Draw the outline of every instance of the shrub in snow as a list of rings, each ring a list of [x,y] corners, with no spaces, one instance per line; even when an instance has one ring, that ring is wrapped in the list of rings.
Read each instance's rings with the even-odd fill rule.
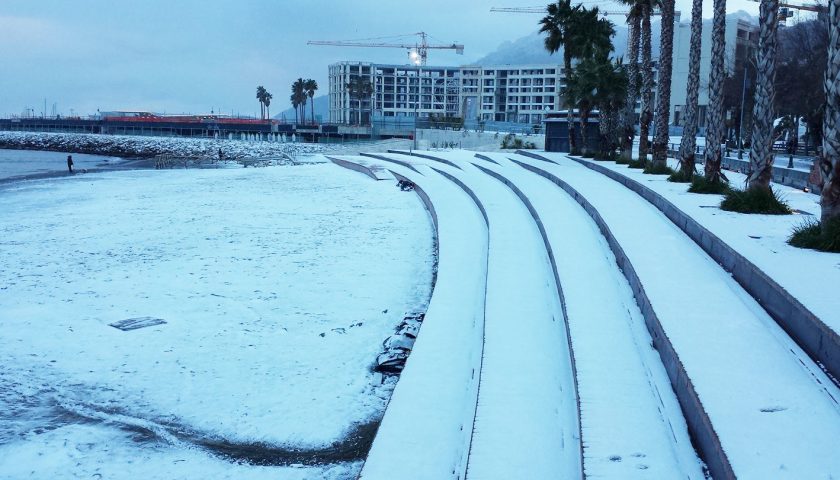
[[[795,227],[788,241],[789,244],[796,247],[812,249],[829,252],[836,252],[840,253],[840,219],[835,219],[824,223],[811,220]]]
[[[779,197],[777,193],[771,188],[754,187],[743,190],[730,189],[726,194],[720,206],[723,210],[745,213],[782,215],[792,213],[791,209],[785,201]]]
[[[713,182],[708,181],[703,175],[695,175],[689,188],[688,191],[692,193],[707,194],[725,194],[731,190],[728,182],[724,180],[723,181]]]

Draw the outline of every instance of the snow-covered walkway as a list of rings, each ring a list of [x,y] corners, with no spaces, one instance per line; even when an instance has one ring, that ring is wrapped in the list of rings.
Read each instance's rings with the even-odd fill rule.
[[[410,180],[433,202],[439,248],[437,278],[434,291],[420,332],[393,395],[361,474],[362,479],[390,479],[395,477],[395,465],[417,478],[433,480],[461,474],[465,471],[468,448],[477,394],[484,332],[484,308],[487,277],[488,228],[479,207],[464,191],[428,167],[421,165],[414,170],[395,163],[385,163],[362,157],[343,156],[336,159],[340,165],[355,169],[354,164],[376,175],[389,170]]]
[[[840,460],[831,452],[840,433],[840,391],[740,285],[657,209],[624,187],[568,159],[553,158],[554,163],[512,154],[486,154],[477,159],[470,151],[391,153],[381,164],[400,162],[407,172],[414,167],[430,177],[430,167],[470,189],[486,209],[490,227],[490,238],[484,360],[467,478],[539,478],[563,475],[611,478],[704,478],[688,434],[690,428],[709,467],[721,477],[756,478],[826,478],[840,472]],[[527,454],[519,445],[550,436],[550,429],[529,429],[521,423],[554,421],[557,412],[541,410],[544,394],[529,394],[525,412],[518,406],[521,393],[530,387],[517,361],[524,350],[534,369],[573,371],[580,400],[579,415],[584,462],[572,457],[567,442],[545,462],[545,452],[530,447],[531,463],[518,463]],[[549,314],[556,321],[568,322],[573,357],[556,354],[565,331],[548,343],[522,340]],[[545,303],[558,300],[549,254],[553,253],[565,305]],[[565,434],[572,424],[567,415],[558,428]],[[633,271],[623,276],[616,262]],[[565,386],[561,375],[548,381]],[[544,304],[532,311],[528,302]],[[420,470],[410,478],[425,478]],[[588,202],[586,212],[578,202]]]
[[[820,478],[840,472],[840,458],[836,454],[836,439],[840,437],[840,391],[741,287],[690,239],[654,207],[629,190],[569,159],[553,157],[555,164],[517,155],[517,160],[557,176],[586,198],[600,214],[634,267],[669,342],[674,348],[697,396],[711,423],[710,428],[718,438],[735,475],[741,478]]]

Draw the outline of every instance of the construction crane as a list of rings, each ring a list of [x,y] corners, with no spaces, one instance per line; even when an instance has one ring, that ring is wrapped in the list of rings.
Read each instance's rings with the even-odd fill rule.
[[[409,60],[412,64],[425,66],[427,62],[428,50],[435,49],[442,49],[455,50],[456,54],[463,55],[464,49],[464,45],[455,43],[449,44],[429,44],[427,40],[428,34],[424,32],[418,32],[410,35],[414,35],[419,36],[419,41],[413,44],[395,43],[390,43],[382,40],[409,36],[405,35],[394,37],[384,37],[365,39],[338,41],[324,41],[312,40],[307,42],[307,45],[318,45],[360,47],[391,48],[404,48],[408,49]]]
[[[546,9],[545,5],[540,7],[491,7],[490,12],[495,13],[515,13],[538,14],[542,14],[546,13]],[[627,15],[630,11],[622,10],[599,10],[600,14],[605,16],[614,15]],[[661,12],[657,9],[652,12],[652,15],[661,15]],[[581,4],[588,3],[602,3],[600,2],[581,2]]]
[[[793,10],[800,10],[819,13],[827,11],[827,7],[817,4],[808,4],[800,5],[783,2],[779,2],[779,10],[778,19],[779,23],[786,23],[786,20],[794,16]],[[757,2],[760,0],[750,0]]]

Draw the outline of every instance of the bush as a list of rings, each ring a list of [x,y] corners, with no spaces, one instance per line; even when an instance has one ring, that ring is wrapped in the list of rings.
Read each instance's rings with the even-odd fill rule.
[[[790,245],[801,248],[805,248],[829,252],[836,252],[840,253],[840,218],[836,218],[827,222],[824,226],[819,222],[813,220],[805,222],[798,226],[794,227],[792,234],[788,241]]]
[[[641,159],[636,159],[638,160],[630,160],[628,164],[628,167],[632,169],[643,169],[645,168],[647,163],[645,160]]]
[[[671,173],[667,180],[670,182],[679,183],[691,183],[694,177],[694,173],[688,174],[681,170],[678,170]]]
[[[649,162],[645,165],[643,173],[657,175],[670,175],[674,174],[674,170],[667,165],[656,165],[652,162]]]
[[[629,164],[632,160],[633,159],[627,159],[624,157],[620,155],[615,159],[616,164],[625,164],[625,165]]]
[[[727,182],[722,180],[717,182],[710,182],[702,175],[694,175],[691,185],[688,190],[688,192],[702,194],[719,194],[723,195],[729,192],[731,188]]]
[[[783,199],[779,198],[772,188],[763,188],[760,187],[744,190],[729,189],[720,205],[721,209],[741,213],[767,214],[780,215],[792,213],[791,209]]]
[[[504,136],[501,145],[501,149],[535,149],[536,147],[535,143],[531,142],[523,142],[522,139],[518,138],[513,134],[510,133]]]

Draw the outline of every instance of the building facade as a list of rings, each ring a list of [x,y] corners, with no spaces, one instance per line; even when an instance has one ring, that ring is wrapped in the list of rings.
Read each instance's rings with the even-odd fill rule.
[[[492,121],[540,124],[547,112],[560,108],[558,92],[564,87],[562,66],[558,65],[504,65],[445,67],[377,64],[362,62],[340,62],[329,66],[329,87],[330,123],[369,125],[371,118],[420,117],[456,117],[469,121]],[[350,95],[347,85],[358,76],[367,78],[372,86],[373,94],[368,98],[357,98]]]
[[[691,30],[689,22],[675,24],[673,68],[671,96],[670,124],[676,126],[684,126],[684,119],[681,114],[686,103],[686,96],[690,49],[690,36]],[[728,17],[725,32],[725,63],[729,76],[742,72],[751,54],[757,46],[758,32],[758,26],[752,21],[742,18],[733,19]],[[704,20],[701,47],[699,105],[699,125],[701,129],[705,129],[706,111],[708,103],[708,85],[711,63],[711,20]]]

